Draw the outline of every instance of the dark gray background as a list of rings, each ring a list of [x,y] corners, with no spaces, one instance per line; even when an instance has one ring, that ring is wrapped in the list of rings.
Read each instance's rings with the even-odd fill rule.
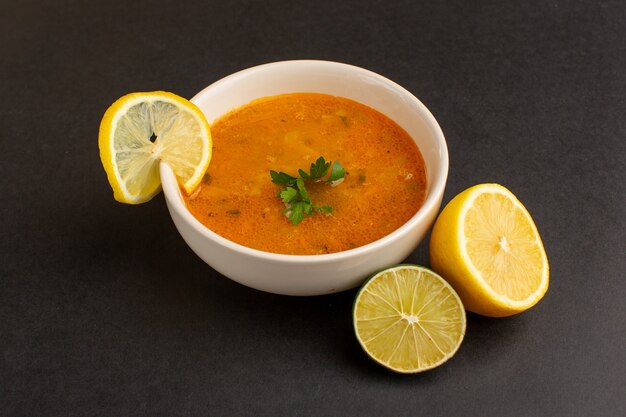
[[[0,5],[0,233],[0,416],[281,416],[416,415],[441,416],[617,416],[626,414],[625,158],[626,126],[626,8],[623,1],[451,2],[263,1],[154,1],[48,2],[3,0]],[[261,293],[222,278],[189,250],[170,221],[162,195],[142,207],[116,204],[98,159],[97,136],[100,118],[110,103],[127,92],[165,89],[189,97],[221,77],[258,63],[301,58],[336,60],[371,69],[405,86],[430,108],[447,136],[451,167],[444,203],[472,184],[494,181],[511,188],[533,215],[544,241],[552,269],[550,291],[535,308],[515,317],[497,320],[469,314],[466,338],[457,355],[444,366],[419,376],[391,374],[368,359],[357,344],[350,324],[354,291],[324,297],[294,298]],[[407,261],[428,265],[427,246],[423,243]]]

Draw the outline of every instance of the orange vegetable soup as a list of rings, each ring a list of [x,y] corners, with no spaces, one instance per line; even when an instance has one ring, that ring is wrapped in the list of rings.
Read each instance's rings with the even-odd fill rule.
[[[349,99],[316,93],[297,93],[268,97],[254,101],[218,118],[211,127],[214,149],[211,163],[199,189],[185,199],[192,214],[215,233],[247,247],[274,253],[312,255],[338,252],[368,244],[392,232],[411,218],[423,203],[426,190],[426,177],[423,159],[414,141],[401,127],[380,112]],[[323,181],[306,180],[306,188],[314,206],[332,206],[332,214],[315,212],[294,226],[283,212],[286,206],[277,195],[285,186],[272,183],[269,170],[281,171],[296,177],[300,168],[307,172],[320,155],[328,161],[339,161],[346,171],[345,180],[334,187]]]

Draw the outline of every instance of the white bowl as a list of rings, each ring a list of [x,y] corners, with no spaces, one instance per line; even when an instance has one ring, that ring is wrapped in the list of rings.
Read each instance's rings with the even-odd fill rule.
[[[375,73],[355,66],[325,61],[304,60],[272,63],[258,66],[241,71],[215,82],[191,99],[204,113],[210,123],[222,115],[257,98],[293,92],[319,92],[349,98],[376,109],[392,119],[408,132],[418,146],[424,159],[427,173],[427,192],[424,204],[412,218],[392,233],[367,245],[338,253],[318,255],[287,255],[270,253],[245,247],[221,237],[204,226],[187,210],[175,178],[169,166],[161,162],[160,174],[167,205],[173,220],[183,238],[194,252],[215,270],[237,282],[259,290],[286,295],[320,295],[349,289],[359,285],[366,277],[379,270],[401,262],[414,250],[432,225],[440,207],[448,172],[448,153],[444,136],[436,120],[425,106],[412,94],[397,84]]]

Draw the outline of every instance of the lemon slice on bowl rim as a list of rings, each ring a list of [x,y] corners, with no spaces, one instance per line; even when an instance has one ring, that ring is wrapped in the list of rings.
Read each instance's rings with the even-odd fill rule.
[[[156,195],[161,189],[158,165],[160,160],[166,162],[172,169],[183,189],[190,194],[202,180],[211,159],[212,143],[209,125],[200,109],[189,101],[172,93],[160,91],[127,94],[115,101],[106,111],[101,122],[99,134],[100,157],[116,200],[123,203],[136,204],[148,201]]]
[[[435,223],[430,241],[430,260],[432,268],[446,278],[457,291],[467,309],[478,314],[496,317],[507,316],[521,312],[535,305],[546,293],[549,283],[549,266],[545,250],[536,226],[527,210],[511,191],[498,184],[479,184],[468,189],[453,198],[444,209]]]
[[[379,272],[366,281],[359,291],[355,300],[353,310],[353,324],[358,341],[366,353],[379,364],[399,373],[417,373],[434,368],[446,362],[456,353],[464,337],[466,328],[466,317],[462,302],[454,290],[445,280],[429,269],[416,265],[401,265]]]

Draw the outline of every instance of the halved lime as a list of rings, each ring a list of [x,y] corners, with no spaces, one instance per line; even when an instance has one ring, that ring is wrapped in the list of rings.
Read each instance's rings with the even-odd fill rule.
[[[394,371],[402,373],[416,373],[434,368],[444,363],[456,353],[464,337],[466,326],[466,317],[463,305],[459,297],[452,287],[441,277],[429,269],[415,265],[400,265],[375,274],[362,287],[355,300],[353,312],[353,322],[357,338],[365,352],[378,363]]]

